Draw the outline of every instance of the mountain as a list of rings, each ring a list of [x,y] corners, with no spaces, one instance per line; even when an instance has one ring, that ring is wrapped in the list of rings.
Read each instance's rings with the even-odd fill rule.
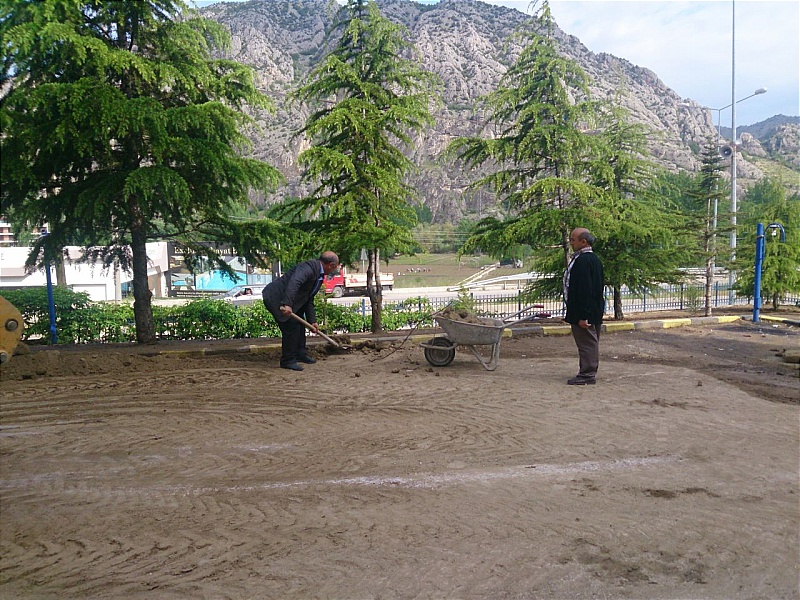
[[[777,163],[795,171],[800,171],[800,117],[794,116],[777,115],[765,120],[748,126],[737,127],[737,137],[746,146],[752,144],[751,137],[759,141],[762,153],[759,148],[752,149],[754,161],[756,156],[766,156],[771,158]],[[732,139],[732,129],[728,127],[720,127],[720,133],[723,138],[728,140]],[[781,174],[773,172],[775,165],[769,165],[763,164],[764,170],[769,174]],[[793,174],[796,190],[798,175]],[[791,179],[792,174],[786,173]]]
[[[418,138],[409,155],[422,170],[411,181],[436,222],[455,222],[465,216],[484,216],[495,206],[495,197],[488,192],[464,194],[470,176],[455,165],[441,163],[437,157],[454,137],[480,133],[484,123],[471,110],[477,98],[492,91],[522,48],[508,37],[529,17],[517,10],[473,0],[444,0],[432,6],[405,0],[377,0],[383,16],[406,27],[426,69],[438,74],[444,82],[443,105],[436,113],[436,125]],[[226,56],[255,68],[258,85],[276,101],[278,113],[253,112],[259,128],[251,133],[253,155],[278,167],[288,179],[286,185],[276,197],[297,196],[307,192],[301,181],[296,158],[306,142],[294,136],[308,114],[302,106],[286,106],[286,94],[299,84],[332,43],[328,35],[339,7],[329,0],[251,0],[245,3],[220,3],[201,10],[202,15],[230,27],[233,46]],[[628,109],[631,119],[647,125],[653,132],[649,146],[654,160],[670,170],[698,170],[700,148],[709,140],[718,139],[710,111],[686,102],[664,84],[653,71],[606,53],[592,53],[575,37],[557,29],[555,34],[563,54],[578,63],[590,78],[593,98],[610,100]],[[792,150],[798,147],[797,126],[777,126],[767,138],[747,136],[737,166],[738,187],[743,189],[771,170],[775,161],[778,171],[791,164]],[[271,198],[255,200],[269,202]]]
[[[748,133],[757,139],[763,142],[768,142],[770,138],[776,134],[779,128],[789,125],[800,125],[800,116],[794,116],[776,115],[763,121],[750,125],[737,127],[737,137],[742,133]],[[728,139],[731,139],[732,128],[721,126],[720,131],[722,136]]]

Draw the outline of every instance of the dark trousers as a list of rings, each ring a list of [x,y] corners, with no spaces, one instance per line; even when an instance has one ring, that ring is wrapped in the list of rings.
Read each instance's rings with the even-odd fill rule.
[[[579,372],[577,377],[584,379],[594,379],[598,370],[599,362],[599,347],[600,329],[597,324],[585,329],[576,324],[571,324],[571,331],[577,347],[579,355]]]
[[[284,366],[297,361],[298,357],[306,355],[306,337],[304,325],[295,319],[291,318],[284,322],[278,321],[278,325],[282,334],[282,353],[279,365]]]

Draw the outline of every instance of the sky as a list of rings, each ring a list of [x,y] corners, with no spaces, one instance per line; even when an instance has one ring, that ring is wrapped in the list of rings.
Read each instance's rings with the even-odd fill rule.
[[[778,114],[800,116],[800,0],[725,0],[705,1],[655,0],[550,0],[552,14],[561,29],[577,37],[590,51],[609,53],[655,72],[664,83],[684,99],[715,110],[728,106],[733,102],[733,75],[735,71],[735,99],[740,101],[763,87],[767,92],[736,103],[736,126],[753,124]],[[715,124],[720,116],[723,126],[731,127],[732,110],[712,111]],[[491,1],[526,12],[529,1]],[[735,31],[735,56],[732,42]]]
[[[576,36],[592,53],[606,52],[652,71],[685,101],[711,108],[714,124],[720,118],[722,126],[731,127],[733,114],[730,105],[736,97],[736,127],[753,124],[778,114],[800,116],[800,0],[550,0],[551,12],[559,27],[567,33]],[[531,3],[527,0],[482,0],[488,3],[507,6],[527,13]],[[747,98],[759,88],[766,88],[768,92]],[[211,4],[212,0],[196,1],[199,6]],[[732,44],[735,31],[735,55]]]

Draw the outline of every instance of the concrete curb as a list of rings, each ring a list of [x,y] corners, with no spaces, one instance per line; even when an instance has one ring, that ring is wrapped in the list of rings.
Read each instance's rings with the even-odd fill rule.
[[[794,326],[800,327],[800,320],[797,320],[780,317],[760,315],[759,320],[762,321],[777,322]]]
[[[195,358],[235,353],[240,354],[260,354],[280,350],[281,346],[281,342],[265,342],[261,344],[251,344],[239,347],[231,348],[199,348],[183,350],[161,350],[155,349],[138,353],[142,356],[164,356],[180,358]]]
[[[728,323],[743,320],[743,316],[726,315],[728,316],[710,317],[680,318],[634,322],[612,322],[603,324],[602,329],[603,333],[612,333],[628,331],[658,329],[666,329],[694,325],[704,325]],[[139,353],[145,356],[165,356],[179,358],[194,358],[234,353],[255,354],[262,354],[281,350],[280,341],[251,344],[228,348],[198,348],[183,350],[155,350]],[[562,324],[555,324],[508,328],[504,330],[502,336],[508,338],[540,335],[545,336],[565,336],[571,334],[571,326]],[[406,340],[416,344],[427,342],[440,331],[417,333],[409,336],[392,334],[375,337],[365,335],[362,339],[388,343]],[[310,342],[310,347],[328,344],[321,340]],[[356,343],[361,338],[357,338],[350,343]],[[785,318],[783,321],[792,322]]]
[[[728,316],[710,317],[680,318],[634,322],[617,322],[603,323],[601,331],[605,333],[612,333],[637,330],[666,329],[694,325],[705,325],[735,322],[741,320],[742,316],[726,315]],[[567,325],[544,325],[540,326],[519,327],[509,331],[513,334],[542,335],[550,336],[571,335],[571,327]]]

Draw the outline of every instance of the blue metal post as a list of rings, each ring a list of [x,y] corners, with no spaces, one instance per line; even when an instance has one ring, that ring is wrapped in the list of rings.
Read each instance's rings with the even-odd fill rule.
[[[754,299],[753,322],[759,322],[759,316],[761,304],[761,274],[765,252],[765,241],[764,227],[763,223],[757,223],[754,282]],[[777,235],[780,230],[780,241],[784,244],[786,239],[785,228],[780,223],[772,222],[766,228],[773,231],[773,235]]]
[[[755,270],[754,275],[753,322],[759,322],[759,318],[761,301],[761,274],[764,250],[764,227],[763,223],[757,223],[755,258]]]
[[[50,326],[51,342],[53,345],[57,344],[57,336],[56,319],[52,281],[51,272],[51,266],[49,260],[45,260],[45,268],[47,289],[48,301],[48,306]],[[46,229],[42,229],[40,234],[44,237],[48,235],[48,231]]]

